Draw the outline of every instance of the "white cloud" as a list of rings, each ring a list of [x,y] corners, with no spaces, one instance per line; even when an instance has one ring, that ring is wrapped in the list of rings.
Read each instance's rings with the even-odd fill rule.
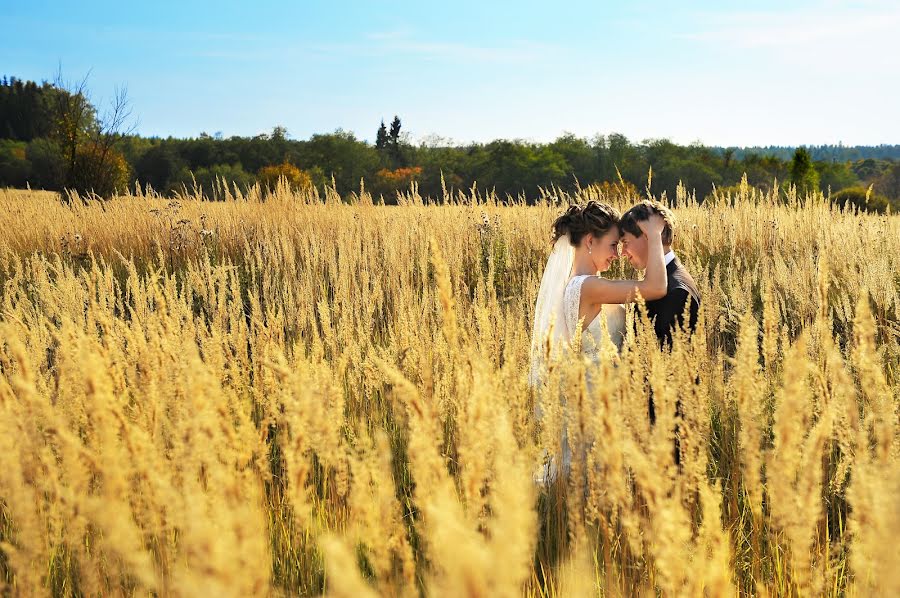
[[[723,13],[707,13],[698,15],[698,30],[678,36],[686,39],[735,46],[739,48],[780,48],[793,46],[866,44],[881,38],[896,39],[895,33],[900,25],[900,4],[879,2],[850,3],[846,2],[826,1],[799,9],[776,11],[752,11]]]

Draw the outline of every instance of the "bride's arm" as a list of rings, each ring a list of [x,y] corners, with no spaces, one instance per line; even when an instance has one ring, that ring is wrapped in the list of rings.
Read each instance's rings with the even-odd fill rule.
[[[581,300],[590,304],[625,303],[635,301],[638,291],[645,300],[656,300],[667,294],[667,278],[661,234],[666,223],[660,215],[654,214],[646,221],[641,221],[637,224],[648,238],[648,256],[646,272],[644,280],[609,280],[593,276],[586,279],[581,288]]]

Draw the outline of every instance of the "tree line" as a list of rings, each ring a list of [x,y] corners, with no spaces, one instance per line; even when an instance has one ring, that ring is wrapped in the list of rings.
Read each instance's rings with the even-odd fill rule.
[[[900,146],[855,147],[827,146],[792,148],[728,148],[677,144],[661,139],[634,142],[618,133],[583,138],[568,134],[546,144],[512,139],[456,146],[436,137],[414,145],[402,131],[401,119],[395,116],[389,127],[382,121],[371,144],[344,130],[314,135],[304,140],[291,139],[283,126],[253,137],[200,134],[193,138],[147,138],[132,133],[127,126],[130,114],[126,95],[120,91],[103,113],[90,101],[85,80],[73,85],[58,78],[52,83],[0,78],[0,186],[43,188],[53,190],[71,189],[104,197],[137,185],[164,193],[201,192],[214,199],[224,182],[244,190],[256,184],[271,187],[281,181],[295,187],[332,185],[340,192],[359,191],[360,185],[389,203],[415,183],[421,195],[441,198],[446,191],[478,189],[512,197],[536,198],[540,188],[560,187],[568,190],[593,184],[626,186],[642,193],[649,183],[651,193],[674,197],[679,182],[703,200],[713,189],[736,186],[745,173],[749,184],[765,190],[778,181],[782,186],[795,185],[802,192],[813,190],[828,191],[837,202],[849,201],[876,212],[900,208]]]

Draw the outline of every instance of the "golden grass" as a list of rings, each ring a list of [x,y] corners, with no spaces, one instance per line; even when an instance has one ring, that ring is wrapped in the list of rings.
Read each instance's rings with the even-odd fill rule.
[[[366,193],[345,197],[250,193],[220,203],[130,195],[103,202],[0,189],[0,580],[11,595],[231,595],[548,596],[644,594],[900,595],[900,418],[900,272],[900,218],[837,211],[820,198],[770,198],[744,186],[738,194],[700,205],[679,193],[677,250],[704,294],[699,330],[690,340],[678,335],[671,355],[660,354],[644,326],[621,354],[596,368],[570,354],[537,394],[527,384],[530,320],[557,203],[597,197],[625,209],[632,198],[606,197],[591,187],[572,197],[554,191],[539,206],[500,205],[490,196],[451,195],[446,205],[431,205],[411,191],[396,208],[376,205]],[[564,420],[573,439],[595,439],[566,481],[535,489],[530,476],[543,449],[554,450]],[[655,396],[658,423],[651,429],[646,414],[649,388]],[[671,449],[677,423],[683,464],[676,467]],[[536,399],[547,407],[539,426],[533,415]],[[622,264],[610,276],[632,275]]]

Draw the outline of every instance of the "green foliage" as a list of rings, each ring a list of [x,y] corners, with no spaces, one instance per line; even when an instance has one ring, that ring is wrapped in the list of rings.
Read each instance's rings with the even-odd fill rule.
[[[858,186],[845,189],[831,195],[830,198],[833,203],[845,208],[848,204],[855,206],[861,210],[869,212],[884,213],[890,205],[889,200],[882,195],[874,193],[869,193],[868,189]]]
[[[386,127],[384,122],[382,119],[380,126],[377,131],[376,136],[376,140],[375,145],[376,149],[380,150],[384,149],[387,145],[388,141],[388,135]]]
[[[186,139],[115,136],[113,144],[130,166],[131,180],[165,193],[194,186],[193,172],[205,194],[213,194],[217,175],[246,189],[264,169],[290,164],[306,174],[319,190],[333,182],[340,194],[358,190],[362,179],[368,189],[394,195],[402,178],[404,190],[415,179],[422,196],[443,197],[445,192],[468,191],[475,183],[481,192],[495,190],[499,198],[522,196],[530,200],[539,196],[539,188],[558,187],[570,192],[594,184],[617,184],[620,178],[643,194],[652,168],[651,192],[674,199],[679,181],[699,198],[706,198],[713,189],[737,185],[746,172],[748,185],[767,191],[776,180],[785,187],[794,183],[800,193],[822,189],[834,193],[854,186],[874,184],[876,192],[900,204],[900,163],[889,160],[900,155],[900,145],[863,148],[824,146],[805,148],[719,148],[696,145],[682,146],[660,138],[637,143],[618,133],[584,139],[568,133],[547,144],[505,139],[461,146],[444,139],[413,146],[401,131],[401,119],[396,115],[388,125],[381,121],[373,145],[344,130],[315,135],[305,140],[290,139],[285,128],[277,125],[270,133],[247,137],[200,136]],[[82,147],[100,140],[96,111],[79,89],[70,92],[45,83],[13,81],[0,81],[0,137],[27,142],[25,153],[0,148],[0,185],[25,186],[60,189],[65,186],[92,189],[111,186],[107,182],[86,182],[84,173],[75,173],[75,163]],[[410,172],[416,171],[415,177],[387,176],[383,173]],[[121,170],[100,177],[120,177]]]
[[[53,189],[69,188],[82,193],[95,193],[106,196],[127,186],[130,169],[129,162],[114,148],[121,139],[119,130],[128,114],[127,101],[124,93],[118,94],[110,110],[102,119],[98,118],[96,109],[87,98],[86,79],[74,86],[64,83],[60,74],[54,84],[25,82],[15,79],[0,81],[0,136],[26,142],[44,141],[30,145],[27,152],[30,156],[5,157],[0,173],[0,184],[31,185]]]
[[[30,178],[31,170],[31,163],[27,160],[25,151],[26,145],[24,142],[4,139],[0,139],[0,184],[4,184],[16,187],[24,187]]]
[[[640,147],[633,144],[623,135],[614,133],[604,138],[599,139],[598,145],[607,158],[601,163],[600,180],[613,181],[618,180],[619,174],[626,180],[642,189],[646,184],[646,177],[649,165],[645,154]]]
[[[407,161],[400,135],[401,127],[401,122],[398,116],[395,115],[390,127],[384,148],[386,151],[391,163],[395,167],[403,167],[407,165]]]
[[[819,191],[819,176],[807,150],[801,147],[796,150],[793,157],[790,169],[790,183],[796,187],[798,193],[802,196],[810,193]]]
[[[883,144],[874,146],[845,146],[841,144],[834,145],[806,146],[813,162],[852,162],[870,159],[874,161],[893,160],[900,159],[900,145]],[[734,159],[742,161],[753,155],[758,156],[768,156],[780,161],[790,161],[796,148],[787,146],[771,146],[758,147],[728,148],[733,150]],[[710,148],[723,154],[726,148]]]
[[[868,183],[881,176],[890,166],[890,162],[885,162],[870,158],[857,161],[852,164],[851,169],[858,178],[862,181]]]
[[[723,177],[710,165],[695,161],[675,158],[664,163],[653,170],[651,192],[656,193],[664,192],[670,200],[674,202],[679,181],[689,190],[696,189],[712,189],[713,185],[721,185]]]
[[[595,146],[592,146],[588,140],[576,137],[571,134],[565,134],[549,144],[548,148],[554,155],[561,156],[567,165],[566,174],[578,181],[583,186],[602,180],[598,171],[600,164],[600,154]]]
[[[106,147],[100,144],[91,143],[82,145],[77,148],[72,181],[68,187],[76,190],[81,194],[95,194],[101,197],[108,198],[117,193],[125,192],[130,180],[130,167],[122,154],[114,148]]]
[[[489,182],[500,197],[532,194],[541,186],[548,187],[553,184],[562,185],[566,183],[569,176],[569,166],[561,155],[548,146],[502,140],[489,143],[471,154],[475,179],[481,183]]]
[[[900,162],[895,162],[888,167],[876,180],[874,184],[874,189],[878,192],[894,199],[900,205]]]
[[[51,139],[45,138],[38,138],[31,141],[26,148],[26,156],[32,166],[32,170],[29,181],[30,185],[34,188],[40,188],[48,190],[58,190],[62,188],[66,172],[66,167],[61,148],[58,143]]]
[[[292,162],[301,168],[305,169],[318,165],[326,175],[329,185],[332,175],[339,192],[344,193],[359,189],[361,179],[372,179],[374,175],[383,165],[376,149],[367,143],[357,140],[352,133],[339,130],[329,134],[316,134],[297,148]]]
[[[309,176],[314,187],[321,190],[328,184],[328,180],[323,169],[319,166],[313,166],[304,170]]]
[[[201,168],[192,172],[186,168],[182,169],[176,178],[174,187],[182,191],[191,194],[201,195],[212,200],[221,200],[225,198],[226,192],[233,193],[235,187],[243,193],[256,183],[256,177],[252,174],[245,171],[240,163],[232,164],[216,164],[206,168]]]
[[[846,188],[861,184],[860,180],[851,168],[849,162],[816,162],[814,166],[819,175],[821,188],[826,191],[830,188],[832,192],[836,192]]]
[[[157,191],[164,191],[169,189],[170,183],[184,167],[184,162],[169,143],[162,143],[147,150],[136,160],[134,170],[137,181],[143,186],[149,185]]]
[[[732,166],[731,181],[739,182],[741,174],[735,172],[735,168],[746,173],[749,185],[762,189],[769,189],[776,179],[783,182],[789,177],[789,162],[785,162],[773,156],[765,156],[753,154],[747,156],[739,163]]]
[[[53,122],[52,107],[57,90],[47,83],[39,85],[32,81],[23,81],[14,77],[8,80],[4,77],[0,84],[0,138],[27,142],[39,137],[45,137],[52,133]]]

